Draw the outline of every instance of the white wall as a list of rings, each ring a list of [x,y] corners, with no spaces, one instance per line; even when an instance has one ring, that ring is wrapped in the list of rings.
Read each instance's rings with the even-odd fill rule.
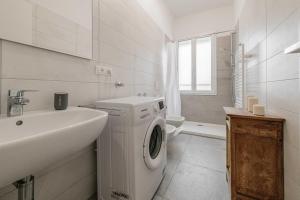
[[[242,10],[246,0],[234,0],[234,17],[236,23],[238,19]]]
[[[1,29],[0,34],[0,38],[3,38],[21,42],[22,43],[31,44],[33,40],[32,35],[33,24],[32,15],[33,9],[32,4],[26,1],[12,0],[2,0],[1,2],[0,11],[1,15],[0,20],[0,25]],[[17,15],[15,14],[18,13]],[[7,17],[2,17],[5,16]]]
[[[171,39],[173,38],[173,17],[170,11],[161,0],[137,0],[137,1],[144,9],[148,14],[157,24],[164,33]]]
[[[56,14],[61,16],[86,28],[86,29],[91,30],[92,28],[91,12],[92,10],[92,0],[62,0],[64,1],[58,0],[31,0],[32,3],[40,6],[55,13]]]
[[[179,18],[175,19],[174,24],[174,39],[178,40],[188,38],[195,37],[212,33],[217,32],[225,31],[234,29],[234,11],[233,6],[225,6],[227,7],[222,7],[215,9],[210,10],[203,12],[194,14]]]

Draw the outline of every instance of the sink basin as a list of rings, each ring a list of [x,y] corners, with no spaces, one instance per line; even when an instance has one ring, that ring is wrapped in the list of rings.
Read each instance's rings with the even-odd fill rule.
[[[26,176],[33,174],[56,162],[57,162],[91,144],[101,133],[107,121],[108,114],[102,111],[76,107],[71,107],[64,111],[51,111],[26,113],[22,116],[18,117],[4,118],[0,119],[0,188]]]

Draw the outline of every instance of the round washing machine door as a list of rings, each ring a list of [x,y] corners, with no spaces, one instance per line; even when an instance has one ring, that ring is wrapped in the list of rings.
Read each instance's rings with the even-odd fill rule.
[[[157,117],[151,124],[148,128],[147,132],[145,136],[144,143],[143,148],[144,146],[144,160],[148,168],[153,170],[157,168],[163,163],[165,156],[164,154],[166,153],[165,144],[166,139],[165,122],[163,118],[159,117]]]

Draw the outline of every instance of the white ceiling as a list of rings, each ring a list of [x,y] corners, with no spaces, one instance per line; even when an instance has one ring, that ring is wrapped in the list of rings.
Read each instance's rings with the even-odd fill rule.
[[[165,4],[170,10],[175,17],[180,17],[198,12],[201,12],[212,9],[233,4],[233,0],[162,0]]]

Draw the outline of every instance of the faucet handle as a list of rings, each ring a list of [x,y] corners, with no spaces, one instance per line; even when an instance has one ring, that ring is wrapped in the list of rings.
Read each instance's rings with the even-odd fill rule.
[[[40,90],[9,90],[8,92],[8,96],[21,97],[23,97],[25,92],[36,92]]]
[[[23,96],[24,96],[24,93],[27,92],[37,92],[40,90],[20,90],[17,92],[17,96],[20,96],[18,97]]]

